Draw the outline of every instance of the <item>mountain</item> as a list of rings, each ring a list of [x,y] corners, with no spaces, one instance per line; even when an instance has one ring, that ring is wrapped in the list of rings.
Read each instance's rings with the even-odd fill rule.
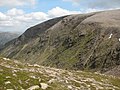
[[[19,60],[19,61],[23,62],[27,62],[33,64],[37,63],[41,65],[59,68],[68,69],[91,71],[103,72],[103,73],[113,69],[119,66],[120,64],[120,10],[111,10],[109,11],[105,11],[92,13],[84,14],[70,15],[62,17],[55,18],[47,21],[35,26],[28,29],[19,37],[7,43],[4,48],[0,51],[1,56]]]
[[[120,76],[120,65],[118,66],[117,66],[114,68],[104,73],[107,75],[112,75],[118,77]]]
[[[6,32],[0,32],[0,48],[2,48],[4,44],[13,39],[18,37],[20,35],[18,33],[14,33]]]
[[[71,71],[59,69],[52,68],[48,67],[40,66],[36,64],[32,65],[28,64],[24,64],[19,62],[15,60],[11,60],[7,58],[4,58],[0,57],[0,90],[120,90],[120,78],[115,77],[111,76],[103,75],[104,74],[86,72],[80,71]]]

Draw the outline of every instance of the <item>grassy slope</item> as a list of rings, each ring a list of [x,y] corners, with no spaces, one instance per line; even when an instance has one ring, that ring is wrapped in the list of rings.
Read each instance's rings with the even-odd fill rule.
[[[48,66],[65,69],[85,70],[98,71],[105,72],[110,70],[118,65],[120,65],[120,41],[119,43],[120,28],[116,26],[118,25],[119,27],[119,23],[115,23],[116,19],[114,18],[120,18],[118,17],[120,11],[110,12],[112,11],[108,11],[104,12],[94,13],[89,14],[79,15],[71,15],[60,19],[60,20],[56,21],[56,19],[51,20],[40,24],[29,29],[21,36],[15,40],[8,43],[4,49],[0,51],[1,56],[15,59],[32,64],[37,63],[41,65]],[[109,24],[109,19],[111,23],[116,24],[111,26],[105,24]],[[111,38],[109,38],[111,34],[113,34]],[[55,24],[50,25],[51,23],[52,22]],[[103,20],[106,18],[108,20]],[[110,14],[105,14],[108,13]],[[47,29],[46,27],[47,24]]]
[[[37,65],[23,64],[17,61],[6,60],[6,58],[0,58],[0,90],[5,90],[9,89],[18,90],[26,89],[29,90],[30,87],[38,85],[38,89],[35,90],[42,90],[41,83],[45,83],[47,85],[46,90],[97,90],[95,89],[102,90],[111,90],[115,89],[116,90],[120,90],[120,78],[115,77],[111,76],[102,75],[98,73],[94,73],[79,71],[70,71],[59,69],[52,68],[46,67],[41,66]]]

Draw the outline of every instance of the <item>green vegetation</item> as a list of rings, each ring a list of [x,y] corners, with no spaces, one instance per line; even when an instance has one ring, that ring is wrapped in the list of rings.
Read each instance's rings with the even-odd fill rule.
[[[99,90],[119,90],[120,88],[120,78],[114,77],[112,76],[102,75],[99,73],[94,73],[79,71],[70,71],[59,69],[51,68],[37,65],[37,64],[32,65],[25,63],[27,64],[23,64],[15,60],[11,60],[6,58],[0,58],[0,90],[5,90],[9,89],[16,90],[75,90],[94,90],[98,89]]]
[[[36,63],[40,65],[47,66],[69,70],[75,70],[94,71],[98,71],[103,73],[112,69],[119,65],[120,65],[120,45],[119,36],[120,30],[119,25],[116,20],[119,20],[119,16],[118,11],[115,11],[114,16],[112,11],[107,11],[105,12],[94,13],[79,15],[72,15],[61,17],[56,18],[42,23],[30,28],[18,38],[12,41],[4,48],[0,51],[0,55],[4,57],[7,57],[12,59],[16,59],[24,63],[24,62],[32,64]],[[114,25],[111,26],[109,25],[110,21],[113,22]],[[113,17],[118,18],[116,19],[112,18],[110,17]],[[106,12],[110,13],[111,14],[106,14]],[[106,19],[104,19],[104,16],[106,16]]]

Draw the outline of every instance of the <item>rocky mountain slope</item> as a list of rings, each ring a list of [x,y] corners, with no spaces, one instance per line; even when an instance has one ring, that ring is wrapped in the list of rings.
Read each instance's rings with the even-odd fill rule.
[[[117,66],[114,68],[104,73],[107,75],[111,75],[115,76],[120,77],[120,65],[118,66]]]
[[[0,48],[2,48],[4,44],[13,39],[18,37],[20,35],[16,33],[4,32],[0,32]]]
[[[110,10],[112,11],[108,11],[93,13],[85,14],[71,15],[63,17],[56,18],[42,23],[33,27],[30,28],[18,38],[13,40],[5,45],[4,49],[0,51],[0,55],[3,56],[16,59],[21,61],[26,62],[33,64],[36,63],[41,65],[59,68],[69,69],[82,70],[87,70],[105,72],[110,70],[120,65],[120,10]]]
[[[21,63],[15,60],[11,60],[7,58],[4,58],[0,57],[0,90],[120,90],[120,78],[115,77],[111,76],[103,75],[104,74],[86,72],[80,71],[70,71],[59,69],[52,68],[48,67],[40,66],[36,64],[32,65],[26,63],[26,64]]]

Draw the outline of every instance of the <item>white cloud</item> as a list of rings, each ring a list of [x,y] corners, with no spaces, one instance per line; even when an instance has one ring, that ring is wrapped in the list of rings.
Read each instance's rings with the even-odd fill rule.
[[[31,21],[32,19],[32,17],[28,15],[23,15],[15,17],[15,21],[16,20],[20,22],[26,22],[26,23]]]
[[[90,8],[85,10],[84,9],[83,13],[87,13],[94,12],[102,11],[104,10],[98,9],[94,9]]]
[[[6,15],[1,12],[0,13],[0,21],[4,21],[10,19],[10,17]]]
[[[2,29],[5,30],[20,31],[24,31],[31,26],[35,25],[36,24],[40,23],[51,18],[52,18],[65,15],[73,14],[82,13],[78,11],[71,11],[64,9],[63,9],[59,7],[56,7],[52,9],[45,13],[43,12],[39,12],[25,13],[23,10],[14,8],[9,10],[5,13],[0,12],[0,27],[3,27],[1,28],[0,29],[1,31]]]
[[[82,13],[79,11],[71,11],[64,9],[63,9],[59,7],[56,7],[48,11],[48,15],[51,17],[61,16],[65,15],[74,14]]]
[[[73,14],[86,13],[98,11],[97,9],[90,9],[84,10],[80,12],[81,11],[72,11],[64,9],[59,7],[56,7],[52,9],[45,13],[43,12],[37,12],[27,13],[20,9],[16,9],[16,8],[11,9],[4,13],[0,12],[0,32],[1,30],[4,31],[2,30],[11,31],[20,31],[18,32],[22,31],[22,32],[26,30],[28,28],[32,26],[42,22],[44,21],[52,18],[66,15]]]
[[[43,20],[47,20],[48,19],[48,15],[42,12],[33,12],[35,13],[28,14],[29,17],[30,15],[33,19],[42,21]]]
[[[5,13],[0,12],[0,27],[2,27],[2,29],[1,28],[0,30],[3,30],[1,29],[5,30],[20,31],[24,31],[28,28],[34,25],[42,22],[51,18],[62,16],[71,14],[86,13],[98,11],[97,9],[89,9],[81,12],[79,11],[71,11],[64,9],[63,9],[59,7],[56,7],[52,9],[45,13],[43,12],[39,12],[25,13],[23,10],[14,8],[9,10]]]
[[[19,15],[23,15],[24,13],[24,11],[20,9],[13,8],[13,9],[7,11],[7,15],[14,16]]]
[[[10,7],[17,6],[21,6],[30,4],[31,5],[35,5],[36,4],[36,0],[0,0],[0,6],[6,6]]]
[[[1,23],[0,21],[0,26],[3,27],[10,27],[14,25],[12,21],[2,21]]]

